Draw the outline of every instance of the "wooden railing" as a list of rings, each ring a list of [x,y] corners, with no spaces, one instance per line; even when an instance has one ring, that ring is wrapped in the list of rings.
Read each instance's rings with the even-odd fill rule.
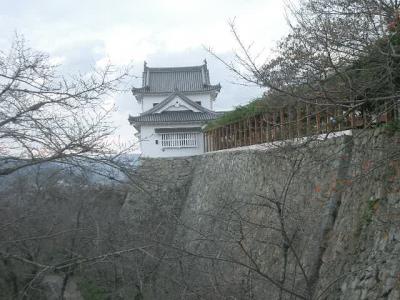
[[[204,143],[206,152],[264,143],[291,139],[323,134],[350,129],[363,128],[368,128],[391,122],[395,120],[399,120],[399,112],[400,105],[399,101],[386,101],[375,104],[372,109],[370,104],[365,104],[357,107],[335,106],[308,105],[288,106],[272,112],[267,112],[260,114],[238,121],[204,131]]]

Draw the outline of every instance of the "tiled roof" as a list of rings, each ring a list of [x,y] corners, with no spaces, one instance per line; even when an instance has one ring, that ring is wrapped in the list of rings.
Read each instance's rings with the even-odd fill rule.
[[[200,132],[202,131],[201,127],[182,127],[176,128],[176,127],[174,128],[155,128],[154,131],[156,133],[172,133],[193,132]]]
[[[136,125],[146,124],[167,123],[193,122],[204,122],[216,119],[218,117],[222,114],[221,113],[215,112],[194,112],[189,110],[187,111],[165,111],[161,113],[156,113],[137,116],[134,117],[132,116],[129,117],[129,123]]]
[[[176,91],[187,92],[199,92],[216,90],[220,91],[221,85],[211,85],[210,83],[209,72],[206,63],[200,66],[182,67],[154,68],[150,68],[145,65],[143,73],[142,87],[138,88],[133,88],[132,91],[134,94],[153,93],[168,93]]]

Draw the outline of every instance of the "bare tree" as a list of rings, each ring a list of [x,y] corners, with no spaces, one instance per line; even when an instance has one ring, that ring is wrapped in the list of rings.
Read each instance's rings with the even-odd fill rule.
[[[242,80],[268,88],[269,105],[273,106],[275,102],[290,101],[312,104],[338,106],[353,109],[366,104],[372,106],[379,101],[386,100],[399,101],[399,83],[400,19],[399,14],[400,2],[390,0],[385,1],[371,0],[363,1],[341,0],[328,1],[324,0],[304,0],[294,3],[287,1],[288,20],[290,28],[290,33],[279,42],[272,58],[261,63],[251,44],[247,45],[233,22],[229,24],[238,46],[233,62],[225,61],[216,54],[210,51]]]
[[[61,74],[57,65],[52,64],[49,56],[27,47],[23,38],[17,36],[9,52],[0,52],[0,184],[2,188],[0,206],[0,252],[2,297],[17,299],[30,299],[42,296],[41,283],[48,274],[59,274],[62,278],[60,293],[61,299],[72,278],[87,266],[96,274],[102,274],[102,268],[96,266],[99,261],[103,264],[114,265],[115,272],[113,293],[118,293],[119,272],[122,264],[116,257],[129,257],[131,253],[141,251],[145,245],[125,240],[122,244],[117,236],[124,236],[118,221],[118,207],[112,212],[104,207],[93,213],[92,209],[106,197],[114,205],[122,205],[127,186],[120,183],[128,177],[132,181],[136,179],[130,156],[125,156],[133,146],[118,145],[111,138],[115,128],[109,119],[115,108],[105,101],[116,93],[123,91],[124,80],[130,78],[129,68],[118,69],[110,65],[82,74],[71,76]],[[109,182],[104,186],[98,182],[98,175],[112,179],[120,185],[114,185]],[[107,281],[110,276],[97,275]]]
[[[121,90],[121,83],[128,75],[128,69],[119,70],[110,65],[100,69],[95,69],[86,74],[81,74],[67,77],[60,74],[56,66],[49,61],[49,55],[33,50],[25,45],[24,39],[17,36],[9,52],[0,52],[0,175],[7,175],[25,167],[45,162],[54,161],[79,165],[82,160],[104,160],[112,158],[112,146],[109,138],[115,129],[110,122],[109,117],[114,108],[105,102],[105,98],[115,92]]]
[[[139,282],[136,276],[149,271],[140,269],[148,262],[141,258],[150,253],[153,247],[139,238],[140,232],[126,225],[119,217],[119,212],[124,202],[128,188],[127,185],[93,182],[92,178],[74,167],[63,168],[58,165],[38,165],[21,174],[17,173],[3,178],[0,199],[0,297],[7,299],[47,299],[53,297],[61,299],[70,292],[70,284],[79,284],[80,294],[96,293],[118,299],[132,298],[136,291],[130,284]]]

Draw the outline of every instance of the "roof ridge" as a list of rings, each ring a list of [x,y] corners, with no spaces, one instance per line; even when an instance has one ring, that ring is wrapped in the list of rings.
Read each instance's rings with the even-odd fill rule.
[[[142,114],[136,117],[147,116],[153,115],[168,114],[172,114],[179,113],[177,114],[184,113],[203,114],[212,114],[217,115],[221,114],[221,112],[207,111],[200,111],[198,112],[190,110],[181,110],[177,111],[163,111],[159,113],[156,113]]]
[[[197,66],[191,66],[173,67],[147,67],[145,68],[151,72],[164,72],[183,71],[201,71],[201,70],[204,66],[205,65],[201,65]]]

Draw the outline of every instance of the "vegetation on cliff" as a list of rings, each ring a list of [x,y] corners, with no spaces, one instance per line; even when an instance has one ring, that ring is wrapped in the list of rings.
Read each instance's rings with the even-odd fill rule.
[[[400,30],[399,3],[384,1],[383,2],[373,1],[358,2],[346,0],[331,1],[317,0],[301,1],[298,6],[290,6],[292,27],[291,32],[279,42],[275,56],[265,63],[257,64],[257,55],[253,55],[251,46],[246,46],[234,24],[230,25],[240,50],[236,54],[236,63],[226,62],[219,58],[223,63],[243,80],[263,87],[267,90],[262,98],[227,113],[209,126],[213,127],[230,123],[265,112],[267,108],[271,110],[290,104],[299,105],[309,103],[354,108],[364,104],[371,108],[382,100],[394,100],[399,97],[400,79]]]

